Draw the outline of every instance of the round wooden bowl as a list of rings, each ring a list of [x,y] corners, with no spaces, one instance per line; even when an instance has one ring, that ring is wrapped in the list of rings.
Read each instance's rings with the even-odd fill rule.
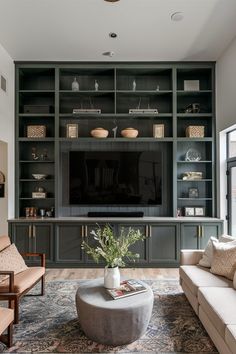
[[[98,138],[105,138],[107,137],[109,133],[107,129],[106,131],[104,128],[99,127],[94,129],[90,132],[93,137]]]
[[[139,132],[137,131],[139,130],[130,127],[130,128],[123,129],[121,132],[121,135],[125,138],[135,138],[137,137]]]

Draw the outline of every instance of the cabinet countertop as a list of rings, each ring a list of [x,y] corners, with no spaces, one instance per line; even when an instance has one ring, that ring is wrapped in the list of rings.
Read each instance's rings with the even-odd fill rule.
[[[8,220],[9,223],[22,222],[30,222],[28,223],[36,222],[65,223],[72,223],[76,222],[83,223],[111,223],[109,222],[118,223],[138,223],[136,224],[143,223],[196,223],[213,222],[211,223],[218,222],[223,222],[223,220],[219,218],[201,217],[154,217],[150,216],[140,217],[101,217],[99,218],[83,216],[73,216],[69,217],[54,217],[56,218],[44,217],[28,218],[24,217],[18,218],[13,218]]]

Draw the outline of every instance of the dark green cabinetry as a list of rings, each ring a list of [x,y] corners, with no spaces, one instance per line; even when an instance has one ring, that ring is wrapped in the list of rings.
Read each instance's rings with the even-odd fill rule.
[[[11,229],[10,234],[12,238],[12,241],[16,244],[18,248],[21,253],[30,252],[46,253],[46,261],[48,265],[54,261],[54,244],[53,240],[54,236],[54,232],[53,229],[54,227],[52,223],[40,223],[28,222],[26,223],[17,223],[11,224]],[[32,262],[34,262],[37,260],[32,258],[28,261]]]
[[[153,224],[149,225],[149,264],[158,264],[164,266],[169,264],[173,265],[178,264],[179,258],[179,232],[177,224],[167,223],[169,224]]]
[[[222,228],[222,223],[208,223],[210,224],[204,223],[195,223],[191,224],[182,224],[181,227],[181,248],[186,249],[204,249],[210,237],[213,236],[218,238],[222,233],[223,229]]]
[[[69,224],[64,224],[60,223],[55,225],[55,232],[56,240],[55,238],[56,252],[56,257],[55,261],[58,263],[68,263],[66,264],[74,263],[79,264],[84,263],[84,256],[83,251],[81,248],[82,240],[83,242],[84,229],[83,225],[73,223]]]

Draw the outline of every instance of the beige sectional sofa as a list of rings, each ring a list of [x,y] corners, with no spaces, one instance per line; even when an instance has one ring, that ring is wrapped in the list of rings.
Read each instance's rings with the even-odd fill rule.
[[[186,296],[214,343],[220,354],[236,354],[236,273],[235,273],[233,282],[224,277],[212,274],[208,268],[197,265],[202,257],[203,251],[199,250],[182,250],[181,253],[180,279],[180,283]]]

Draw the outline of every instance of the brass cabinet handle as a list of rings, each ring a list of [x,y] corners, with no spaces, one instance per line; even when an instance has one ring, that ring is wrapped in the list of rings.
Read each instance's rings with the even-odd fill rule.
[[[201,227],[202,226],[198,225],[197,230],[197,237],[201,237]]]
[[[83,239],[84,241],[84,225],[82,225],[81,230],[82,241]]]
[[[149,226],[149,238],[153,237],[152,236],[152,228],[150,224]]]
[[[205,227],[201,226],[201,236],[203,239],[204,235],[204,228]]]
[[[32,232],[32,225],[29,225],[28,228],[28,237],[31,238]]]
[[[149,227],[147,224],[145,227],[145,237],[148,238],[149,236]]]
[[[86,224],[84,227],[84,237],[88,237],[88,228]]]
[[[34,224],[33,226],[33,234],[32,235],[34,239],[36,236],[36,228]]]

